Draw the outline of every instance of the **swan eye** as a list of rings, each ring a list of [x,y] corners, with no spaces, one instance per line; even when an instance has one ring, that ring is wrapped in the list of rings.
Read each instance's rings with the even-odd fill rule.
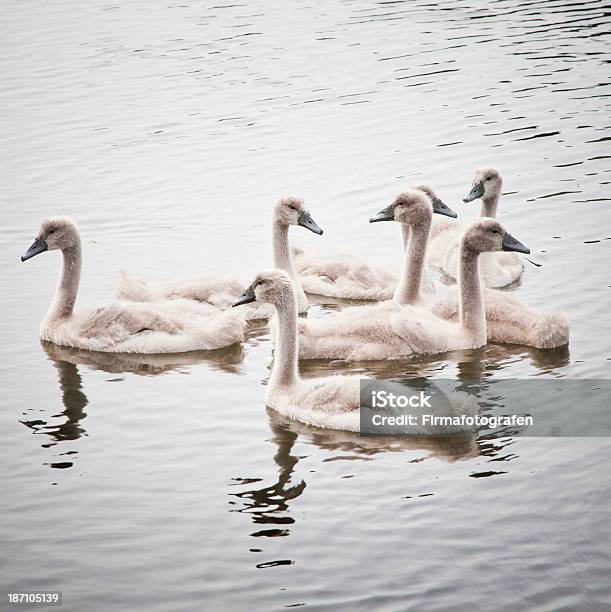
[[[498,229],[492,229],[491,232],[495,234],[498,234]]]
[[[289,208],[295,211],[299,210],[298,209],[297,207],[293,205],[289,205]]]
[[[487,181],[492,179],[492,176],[488,176],[484,179]]]
[[[55,228],[52,228],[48,230],[48,234],[53,234],[55,232]]]

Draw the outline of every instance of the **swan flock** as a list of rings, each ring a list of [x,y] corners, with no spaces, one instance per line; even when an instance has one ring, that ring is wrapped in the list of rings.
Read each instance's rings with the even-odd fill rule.
[[[266,405],[284,415],[316,427],[359,431],[360,381],[359,375],[333,375],[325,378],[301,379],[298,369],[298,359],[387,360],[482,347],[489,342],[517,344],[543,349],[560,347],[569,343],[569,322],[562,312],[541,312],[505,288],[515,288],[525,271],[521,255],[531,252],[496,219],[503,183],[500,172],[492,167],[477,170],[464,203],[481,200],[480,217],[468,224],[459,223],[456,213],[427,185],[404,190],[390,204],[369,218],[370,223],[398,222],[403,246],[403,261],[385,264],[371,262],[353,254],[321,255],[290,248],[291,225],[323,235],[301,198],[282,197],[273,208],[271,240],[273,269],[257,274],[251,282],[216,272],[193,278],[154,283],[122,272],[115,299],[106,305],[83,311],[75,311],[82,264],[82,245],[77,225],[66,216],[44,219],[22,262],[53,249],[62,252],[62,267],[54,298],[40,326],[40,337],[58,345],[112,353],[173,353],[217,349],[244,341],[244,332],[250,320],[270,318],[274,345],[274,361],[265,396]],[[369,302],[364,305],[348,305],[325,317],[301,317],[309,309],[308,295]],[[473,413],[475,409],[463,396],[450,401],[450,411]]]

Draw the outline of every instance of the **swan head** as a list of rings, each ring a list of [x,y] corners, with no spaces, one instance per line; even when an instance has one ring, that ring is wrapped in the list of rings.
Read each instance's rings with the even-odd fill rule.
[[[462,240],[463,248],[478,254],[485,252],[502,251],[513,251],[526,254],[530,254],[530,249],[513,237],[499,222],[492,218],[482,217],[469,225],[465,231]]]
[[[416,187],[416,189],[426,194],[431,200],[433,207],[433,211],[435,214],[439,214],[453,218],[457,218],[457,213],[448,206],[441,200],[430,186],[425,185],[421,185]]]
[[[433,209],[430,197],[421,191],[413,189],[409,189],[397,196],[392,203],[369,220],[371,223],[385,221],[396,221],[400,223],[412,226],[425,222],[430,222],[432,218]]]
[[[66,250],[80,245],[80,239],[78,229],[72,220],[66,217],[55,217],[43,220],[39,231],[33,243],[21,258],[22,263],[23,262],[39,254],[48,250]]]
[[[496,168],[488,167],[477,169],[475,173],[471,189],[467,196],[463,200],[465,203],[470,202],[478,198],[490,199],[497,196],[501,193],[502,185],[502,178],[500,173]]]
[[[278,306],[287,299],[290,294],[294,292],[293,284],[290,278],[284,271],[278,270],[272,270],[259,273],[247,289],[232,306],[234,307],[245,304],[257,301],[258,302],[269,303]]]
[[[319,235],[323,235],[323,231],[315,222],[309,212],[305,207],[303,199],[295,196],[285,196],[278,201],[274,210],[274,216],[275,220],[285,225],[299,225]]]

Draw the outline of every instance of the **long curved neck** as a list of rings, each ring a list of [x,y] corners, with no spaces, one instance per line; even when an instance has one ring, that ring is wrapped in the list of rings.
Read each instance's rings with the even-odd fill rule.
[[[486,343],[487,331],[481,284],[479,274],[478,253],[471,250],[463,244],[461,245],[459,271],[459,281],[460,297],[459,310],[460,322],[464,330],[470,337],[475,346],[482,346]]]
[[[406,224],[400,223],[402,238],[404,253],[408,247],[409,243],[410,235],[410,226]]]
[[[72,314],[76,300],[80,281],[81,261],[81,245],[79,240],[75,246],[68,248],[62,250],[63,264],[61,275],[52,304],[46,316],[47,319],[57,319],[67,317]]]
[[[427,245],[432,220],[428,219],[418,224],[411,227],[411,236],[405,254],[405,259],[401,277],[392,299],[402,305],[412,304],[416,303],[420,298],[420,291]],[[403,223],[404,227],[408,227],[407,231],[410,232],[410,228]]]
[[[480,216],[487,217],[496,218],[497,208],[500,196],[500,190],[489,197],[483,197],[482,200],[480,212]]]
[[[297,307],[295,293],[291,290],[276,308],[277,313],[278,335],[272,372],[270,378],[270,385],[277,387],[286,387],[295,383],[298,378],[297,362],[298,358],[298,350]]]
[[[293,264],[292,256],[290,251],[289,236],[289,226],[275,219],[273,220],[272,238],[273,262],[274,267],[286,271],[293,281],[297,282],[297,276]]]

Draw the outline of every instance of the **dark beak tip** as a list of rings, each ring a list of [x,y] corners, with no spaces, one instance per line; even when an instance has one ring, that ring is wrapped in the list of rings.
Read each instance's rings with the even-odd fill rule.
[[[514,236],[509,235],[505,241],[504,239],[502,246],[503,250],[517,252],[523,254],[530,254],[531,252],[529,248],[513,237]]]
[[[465,203],[468,203],[469,201],[470,200],[466,197],[465,197],[461,200]]]
[[[48,247],[45,241],[37,238],[34,242],[29,248],[24,255],[21,256],[21,261],[24,262],[35,256],[48,250]]]
[[[232,302],[232,308],[235,307],[251,303],[256,301],[256,297],[252,288],[252,286],[241,295],[239,297],[233,304]]]

